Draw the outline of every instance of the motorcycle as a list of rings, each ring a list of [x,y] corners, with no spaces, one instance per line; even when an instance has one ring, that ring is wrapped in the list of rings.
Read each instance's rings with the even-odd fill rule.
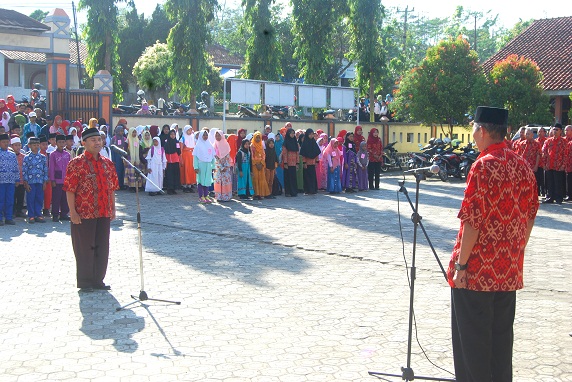
[[[410,158],[408,162],[408,169],[411,170],[419,168],[425,168],[431,166],[432,159],[435,154],[443,149],[443,145],[433,139],[429,143],[429,144],[423,147],[421,144],[419,145],[421,152],[416,153],[412,152],[409,153]],[[425,171],[424,173],[427,177],[431,177],[435,174],[429,171]]]
[[[272,118],[277,119],[285,119],[288,117],[289,111],[287,106],[273,106],[267,105],[267,110],[272,114]]]
[[[397,151],[393,146],[398,142],[394,142],[387,145],[383,148],[383,154],[381,167],[381,171],[386,172],[388,171],[390,167],[398,167],[403,170],[399,159],[397,155]]]
[[[238,113],[239,118],[258,118],[260,117],[258,113],[252,108],[247,106],[242,105],[238,105]]]
[[[473,147],[471,142],[461,150],[464,152],[461,155],[460,171],[463,177],[467,179],[470,169],[472,165],[476,160],[479,154]]]
[[[460,169],[461,158],[457,153],[453,152],[454,148],[455,147],[451,147],[433,156],[432,165],[439,165],[439,171],[438,175],[440,179],[444,182],[446,182],[449,176],[457,177],[461,180],[462,176]]]

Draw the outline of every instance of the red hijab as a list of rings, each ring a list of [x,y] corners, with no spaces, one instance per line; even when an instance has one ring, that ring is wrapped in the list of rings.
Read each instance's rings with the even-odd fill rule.
[[[368,135],[367,144],[367,149],[370,156],[370,159],[375,158],[376,158],[381,155],[383,148],[382,142],[380,137],[374,137],[374,132],[378,132],[379,135],[379,133],[378,129],[374,128],[372,128],[369,133]]]
[[[3,112],[8,112],[10,114],[9,108],[7,107],[5,99],[0,99],[0,103],[4,103],[4,106],[0,107],[0,116],[1,116]]]
[[[247,133],[246,129],[239,129],[237,133],[236,149],[236,153],[237,152],[241,149],[242,141],[246,136],[246,132]],[[243,132],[245,133],[245,137],[241,137],[241,133]]]
[[[365,137],[363,135],[363,130],[361,126],[359,125],[355,127],[354,134],[354,143],[357,149],[359,149],[361,142],[365,141]],[[358,130],[362,132],[362,134],[358,134]]]

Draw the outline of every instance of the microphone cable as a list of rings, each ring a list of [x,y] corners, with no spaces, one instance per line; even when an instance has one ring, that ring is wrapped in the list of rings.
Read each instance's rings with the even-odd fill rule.
[[[398,190],[396,195],[397,203],[398,220],[400,236],[401,241],[402,245],[402,254],[404,263],[406,268],[406,272],[409,289],[411,290],[411,282],[408,270],[409,268],[407,260],[405,254],[405,245],[403,233],[403,228],[401,219],[400,204],[400,200],[399,195],[400,191]],[[421,344],[418,337],[418,331],[414,307],[414,303],[412,307],[413,325],[415,333],[415,339],[424,356],[430,364],[439,369],[455,377],[455,374],[444,368],[439,366],[430,359],[425,350]],[[403,175],[404,180],[405,182],[405,175]]]

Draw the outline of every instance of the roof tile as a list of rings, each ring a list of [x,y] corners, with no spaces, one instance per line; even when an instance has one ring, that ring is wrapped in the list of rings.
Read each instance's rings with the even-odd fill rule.
[[[559,18],[535,20],[529,27],[498,52],[482,64],[485,72],[490,72],[496,62],[504,59],[511,54],[516,54],[534,60],[538,65],[545,78],[540,82],[544,90],[572,90],[572,17],[559,17]]]

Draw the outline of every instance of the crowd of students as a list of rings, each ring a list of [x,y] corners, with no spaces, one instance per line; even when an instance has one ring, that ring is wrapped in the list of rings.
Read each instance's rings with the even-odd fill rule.
[[[0,225],[15,224],[14,217],[24,217],[24,205],[27,204],[27,219],[29,223],[44,222],[46,217],[51,217],[53,221],[69,220],[69,211],[63,186],[67,165],[72,158],[82,153],[81,132],[86,128],[98,127],[104,143],[100,154],[112,160],[117,171],[120,188],[134,191],[137,186],[152,196],[163,195],[163,190],[172,195],[181,190],[185,193],[198,193],[198,202],[205,204],[230,201],[233,196],[243,199],[272,199],[279,195],[295,197],[300,193],[312,195],[322,191],[332,193],[349,193],[379,189],[381,164],[383,160],[383,145],[377,129],[373,127],[365,138],[362,126],[356,126],[352,133],[342,129],[336,137],[330,137],[322,130],[294,130],[290,122],[274,133],[269,125],[263,131],[249,134],[243,128],[235,134],[225,134],[222,130],[204,128],[196,132],[189,124],[182,129],[177,125],[127,127],[127,121],[121,118],[110,137],[105,120],[92,118],[87,125],[63,120],[60,116],[42,118],[41,109],[34,111],[30,105],[16,105],[0,99],[0,214]],[[538,139],[532,139],[532,130],[519,132],[521,139],[515,142],[506,140],[519,153],[526,158],[536,174],[540,195],[544,195],[546,204],[572,199],[572,126],[566,126],[566,136],[562,137],[562,126],[556,123],[547,136],[545,129],[540,129]],[[110,149],[113,144],[126,152],[127,165],[121,154]],[[139,177],[135,167],[145,173],[149,180]]]

